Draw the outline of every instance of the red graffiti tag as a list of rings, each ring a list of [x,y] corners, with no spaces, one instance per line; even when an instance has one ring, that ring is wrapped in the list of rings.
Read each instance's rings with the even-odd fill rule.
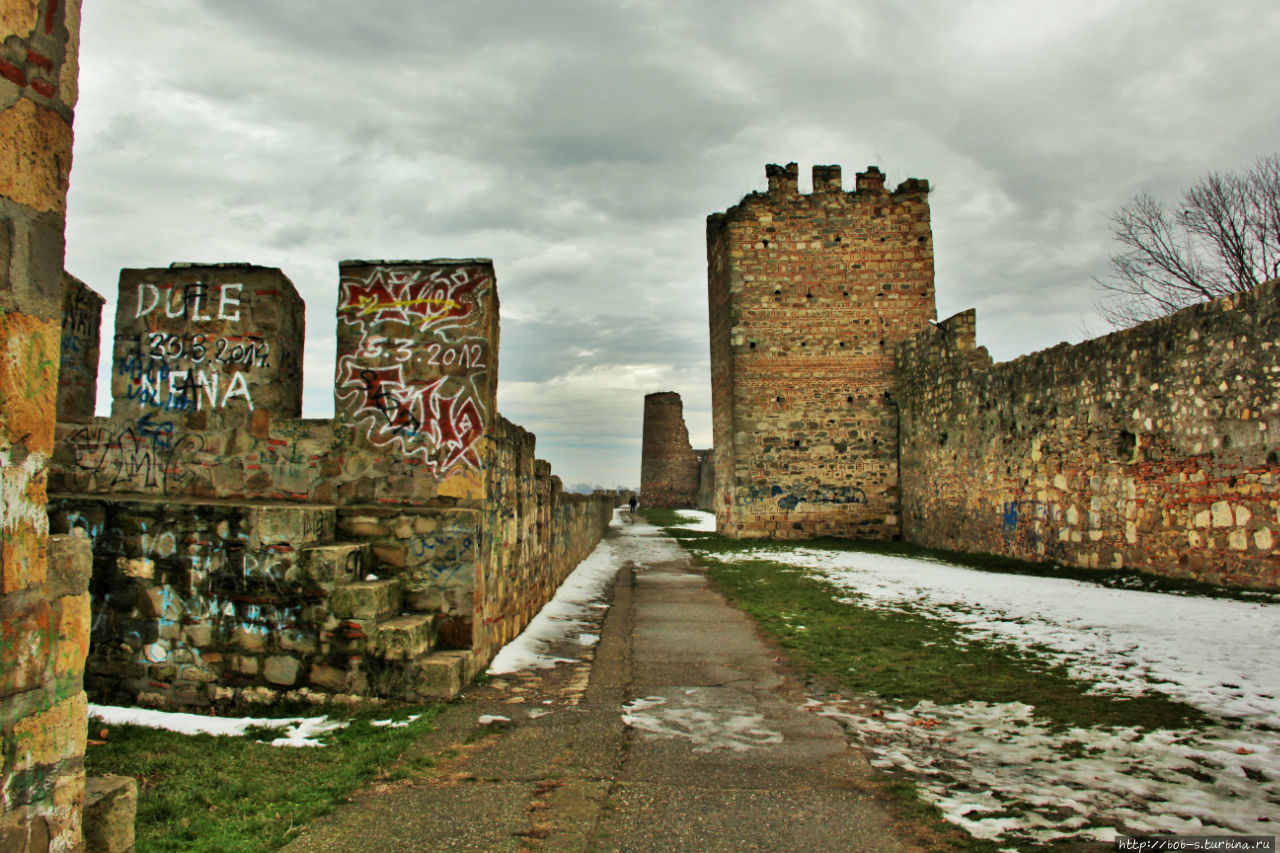
[[[344,390],[339,399],[354,401],[353,418],[368,421],[370,442],[380,447],[398,442],[404,453],[411,455],[421,452],[428,463],[443,473],[460,461],[479,470],[481,463],[476,445],[484,431],[483,415],[475,400],[464,389],[451,396],[442,395],[441,388],[448,378],[406,383],[400,365],[385,367],[364,367],[355,359],[346,356],[342,361],[345,374],[339,388]]]
[[[422,331],[450,322],[457,323],[470,315],[477,302],[478,291],[485,282],[485,278],[464,267],[448,274],[440,270],[425,278],[419,271],[402,272],[379,267],[364,281],[348,280],[342,282],[338,310],[343,321],[353,325],[366,326],[389,320],[413,325]]]

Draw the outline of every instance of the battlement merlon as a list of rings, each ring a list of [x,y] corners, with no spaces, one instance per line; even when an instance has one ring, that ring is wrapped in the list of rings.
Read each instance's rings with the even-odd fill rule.
[[[798,166],[793,162],[784,166],[768,163],[765,168],[768,185],[766,196],[774,202],[801,196],[798,184]],[[840,165],[813,165],[812,170],[813,195],[836,193],[842,192],[842,170]],[[861,195],[885,193],[885,175],[877,166],[871,165],[863,172],[857,173],[853,192]],[[927,180],[910,177],[899,184],[891,193],[895,196],[920,194],[927,196],[930,187]]]

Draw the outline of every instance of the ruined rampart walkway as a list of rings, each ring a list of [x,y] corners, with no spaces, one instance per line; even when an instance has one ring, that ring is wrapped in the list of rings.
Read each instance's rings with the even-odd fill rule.
[[[416,748],[423,753],[449,755],[428,775],[369,788],[336,814],[305,830],[287,850],[296,853],[328,851],[719,851],[891,851],[912,849],[896,839],[889,820],[857,787],[869,770],[835,723],[801,710],[803,698],[745,616],[728,605],[674,542],[639,524],[615,531],[607,542],[625,561],[612,590],[612,599],[593,658],[529,674],[504,677],[474,690],[444,713],[439,729]],[[479,722],[483,714],[507,717],[497,734]]]

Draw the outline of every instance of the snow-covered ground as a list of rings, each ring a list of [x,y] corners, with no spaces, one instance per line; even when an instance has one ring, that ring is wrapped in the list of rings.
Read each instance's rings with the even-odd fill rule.
[[[922,791],[952,820],[978,836],[1013,843],[1080,835],[1111,841],[1118,825],[1135,832],[1274,835],[1280,820],[1280,605],[1111,589],[1077,581],[988,573],[940,562],[799,547],[737,554],[733,558],[763,558],[812,571],[849,592],[845,604],[929,615],[958,624],[972,639],[1015,644],[1066,666],[1074,677],[1092,683],[1096,691],[1136,694],[1153,688],[1204,711],[1219,722],[1201,729],[1177,731],[1095,727],[1053,732],[1034,717],[1032,707],[1016,703],[887,708],[881,717],[838,703],[814,701],[813,711],[841,720],[879,766],[900,768],[916,774]],[[707,530],[710,514],[687,512],[692,527]]]
[[[89,718],[108,725],[132,725],[169,730],[183,734],[205,734],[221,736],[244,736],[250,728],[283,729],[283,735],[270,741],[270,745],[283,747],[324,746],[321,737],[325,734],[345,727],[349,723],[330,720],[325,716],[286,718],[216,717],[180,712],[167,712],[131,707],[106,706],[89,704]]]
[[[603,538],[590,555],[574,569],[552,599],[534,618],[522,633],[499,652],[488,669],[490,675],[500,675],[535,668],[549,668],[568,660],[551,654],[548,650],[564,640],[577,640],[580,645],[591,645],[598,641],[599,636],[585,630],[597,621],[589,618],[607,608],[606,593],[618,571],[628,562],[642,564],[678,559],[682,553],[679,546],[659,528],[643,523],[632,523],[629,508],[615,508],[610,528],[626,535]]]

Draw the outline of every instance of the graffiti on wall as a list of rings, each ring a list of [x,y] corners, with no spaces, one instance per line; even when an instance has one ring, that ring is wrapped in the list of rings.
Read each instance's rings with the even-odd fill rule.
[[[858,487],[830,486],[788,490],[778,485],[770,486],[754,486],[750,488],[749,495],[752,500],[776,500],[778,507],[785,511],[796,510],[802,503],[838,505],[863,504],[868,502],[864,490]]]
[[[222,409],[233,401],[242,400],[250,411],[255,407],[248,378],[254,369],[269,368],[272,354],[269,342],[255,334],[184,333],[171,332],[153,328],[163,320],[181,322],[191,326],[204,323],[216,324],[222,332],[240,322],[244,297],[242,283],[224,283],[211,286],[200,282],[186,285],[139,283],[134,318],[154,327],[140,334],[131,349],[117,360],[117,372],[126,379],[125,397],[143,408],[151,407],[165,411],[197,411],[205,408]]]
[[[485,431],[486,413],[476,380],[489,370],[488,343],[483,335],[469,335],[466,330],[479,320],[481,298],[491,285],[486,274],[474,268],[462,267],[451,270],[396,270],[378,267],[366,278],[343,277],[337,311],[342,322],[360,330],[360,341],[353,353],[339,357],[337,396],[352,421],[362,426],[373,446],[394,448],[403,455],[420,458],[440,477],[459,464],[475,469],[481,468],[477,444]]]
[[[192,474],[184,464],[190,455],[204,450],[205,440],[200,434],[176,431],[173,421],[158,420],[148,411],[131,424],[104,426],[93,425],[78,428],[67,436],[66,443],[72,453],[74,475],[87,481],[98,476],[100,486],[116,489],[142,491],[158,491],[163,494],[178,494]]]

